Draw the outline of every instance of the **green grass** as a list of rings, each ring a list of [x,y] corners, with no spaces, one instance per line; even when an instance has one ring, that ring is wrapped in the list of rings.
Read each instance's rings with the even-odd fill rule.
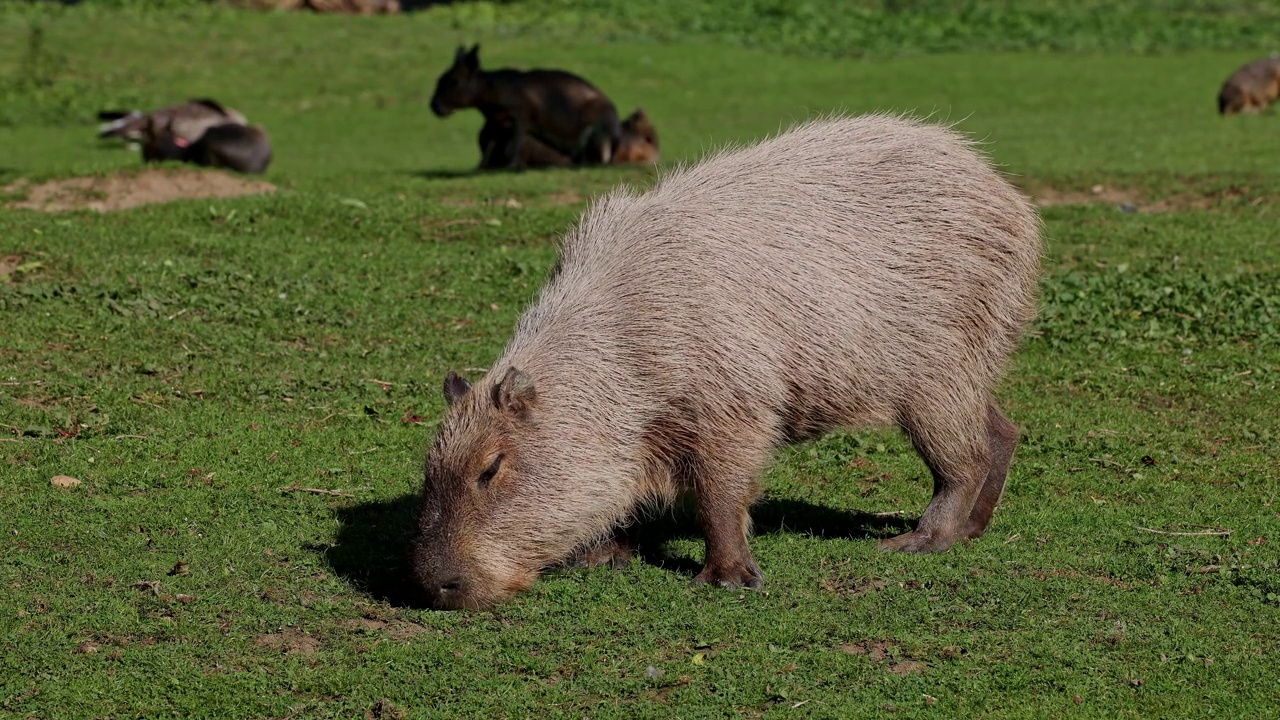
[[[365,19],[232,13],[204,8],[0,11],[0,181],[112,172],[138,164],[134,154],[96,146],[91,119],[95,109],[212,94],[268,125],[277,149],[273,195],[150,206],[107,215],[0,210],[0,258],[18,254],[23,269],[0,281],[0,713],[4,717],[1026,717],[1280,717],[1280,401],[1280,247],[1276,243],[1279,135],[1276,116],[1219,119],[1212,98],[1226,73],[1267,47],[1140,55],[962,52],[855,61],[770,52],[712,33],[637,34],[626,40],[556,39],[468,20],[462,5],[448,13]],[[475,113],[438,121],[425,104],[455,42],[480,40],[486,64],[566,66],[592,78],[624,106],[644,105],[657,122],[668,161],[693,159],[721,142],[752,139],[819,112],[912,109],[961,123],[1027,188],[1129,187],[1173,210],[1125,215],[1110,205],[1048,207],[1043,311],[999,394],[1025,432],[1004,503],[987,536],[933,558],[882,555],[873,540],[901,529],[928,501],[926,470],[899,435],[886,431],[843,433],[779,453],[752,545],[767,578],[762,593],[689,588],[702,548],[690,524],[665,523],[640,560],[620,571],[554,571],[517,599],[490,613],[437,613],[405,606],[405,560],[423,451],[443,407],[438,385],[446,370],[487,367],[554,261],[554,242],[589,197],[619,182],[649,183],[646,169],[465,176],[475,159]],[[33,21],[43,28],[41,71],[24,66]],[[1165,535],[1139,530],[1196,531],[1228,527],[1230,537]],[[281,491],[292,485],[348,491],[352,498]],[[49,486],[55,473],[81,479],[71,491]]]

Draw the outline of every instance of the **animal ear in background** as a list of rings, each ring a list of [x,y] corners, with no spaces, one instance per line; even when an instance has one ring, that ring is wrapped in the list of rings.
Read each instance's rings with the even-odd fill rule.
[[[493,388],[493,404],[500,410],[514,417],[523,419],[527,416],[536,397],[536,391],[532,379],[526,374],[516,368],[510,367],[500,382]]]
[[[453,405],[471,389],[470,383],[465,379],[451,371],[447,375],[443,384],[444,393],[446,401],[449,406]]]
[[[477,42],[470,50],[465,53],[464,60],[467,67],[472,70],[479,70],[479,58],[478,53],[479,49],[479,45]]]

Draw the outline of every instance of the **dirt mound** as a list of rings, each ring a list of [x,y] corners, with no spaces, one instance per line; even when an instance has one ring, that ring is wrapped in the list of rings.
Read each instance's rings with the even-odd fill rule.
[[[186,199],[223,198],[270,192],[276,188],[270,183],[242,178],[217,171],[205,171],[182,169],[149,169],[141,172],[57,180],[35,185],[20,181],[4,188],[6,193],[25,193],[26,199],[10,203],[10,206],[52,212],[85,209],[103,212]]]

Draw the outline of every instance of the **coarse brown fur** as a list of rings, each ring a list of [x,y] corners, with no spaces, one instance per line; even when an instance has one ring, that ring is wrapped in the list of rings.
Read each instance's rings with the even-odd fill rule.
[[[1280,97],[1280,56],[1272,56],[1250,62],[1237,70],[1225,81],[1218,95],[1219,114],[1258,113],[1266,109]]]
[[[573,165],[609,164],[620,135],[620,124],[616,108],[605,94],[580,77],[563,71],[534,69],[529,71],[507,69],[481,71],[477,45],[468,50],[458,47],[453,64],[439,79],[431,101],[431,109],[437,116],[446,117],[458,109],[476,107],[488,121],[505,130],[508,142],[492,155],[505,159],[511,169],[523,168],[522,145],[527,141],[535,141],[569,158]]]
[[[509,115],[497,115],[486,120],[479,134],[481,154],[480,170],[495,169],[558,167],[565,167],[574,165],[572,158],[557,151],[534,137],[526,135],[520,143],[516,142],[516,123]],[[661,159],[656,129],[642,108],[638,108],[620,124],[620,138],[611,158],[611,164],[655,164]],[[511,160],[510,153],[520,153],[517,163]]]
[[[437,608],[487,607],[530,585],[542,569],[583,550],[597,562],[626,551],[610,539],[644,508],[693,494],[705,536],[707,559],[695,581],[756,588],[762,577],[747,544],[750,508],[775,448],[841,427],[896,424],[906,432],[934,476],[934,497],[913,531],[882,542],[886,549],[913,552],[944,551],[957,541],[983,534],[1003,491],[1018,432],[996,407],[991,391],[1034,312],[1041,248],[1039,220],[1032,206],[960,133],[915,119],[875,115],[812,121],[751,147],[729,150],[666,177],[644,195],[617,190],[595,203],[565,238],[557,270],[520,321],[503,354],[474,386],[451,373],[444,386],[449,408],[427,457],[420,525],[413,556],[413,573]]]

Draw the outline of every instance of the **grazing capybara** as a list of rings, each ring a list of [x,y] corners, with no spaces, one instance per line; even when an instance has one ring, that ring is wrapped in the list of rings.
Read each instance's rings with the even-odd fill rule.
[[[538,69],[527,71],[508,69],[482,71],[478,55],[479,45],[468,50],[458,47],[453,64],[439,79],[430,104],[433,112],[440,117],[446,117],[459,109],[475,107],[489,120],[497,120],[511,129],[511,148],[504,152],[513,169],[522,167],[520,147],[527,138],[532,138],[568,157],[576,165],[608,164],[620,134],[620,124],[616,108],[605,94],[580,77],[563,71]]]
[[[594,203],[564,239],[558,266],[489,372],[473,385],[451,372],[443,384],[448,408],[426,460],[419,529],[411,555],[414,576],[436,608],[488,607],[529,586],[542,569],[581,552],[597,561],[626,552],[617,533],[646,509],[691,493],[705,534],[705,563],[695,582],[756,588],[763,579],[748,547],[749,507],[760,495],[760,478],[775,448],[838,428],[890,424],[900,426],[933,472],[934,496],[914,530],[880,543],[885,550],[937,552],[984,533],[1003,491],[1018,432],[997,407],[991,391],[1034,312],[1041,248],[1039,219],[1031,205],[964,136],[946,127],[890,115],[815,120],[751,147],[726,151],[662,179],[644,195],[618,189]]]
[[[1218,96],[1219,114],[1256,113],[1263,111],[1280,97],[1280,56],[1274,56],[1250,62],[1237,70],[1224,82]]]
[[[557,151],[534,137],[527,135],[518,140],[514,119],[505,114],[487,118],[479,134],[481,161],[479,166],[481,170],[523,168],[564,167],[575,164],[570,157]],[[644,110],[639,108],[620,123],[620,139],[612,154],[611,164],[653,164],[659,162],[659,150],[656,130]],[[518,161],[513,162],[513,154],[519,154]]]

